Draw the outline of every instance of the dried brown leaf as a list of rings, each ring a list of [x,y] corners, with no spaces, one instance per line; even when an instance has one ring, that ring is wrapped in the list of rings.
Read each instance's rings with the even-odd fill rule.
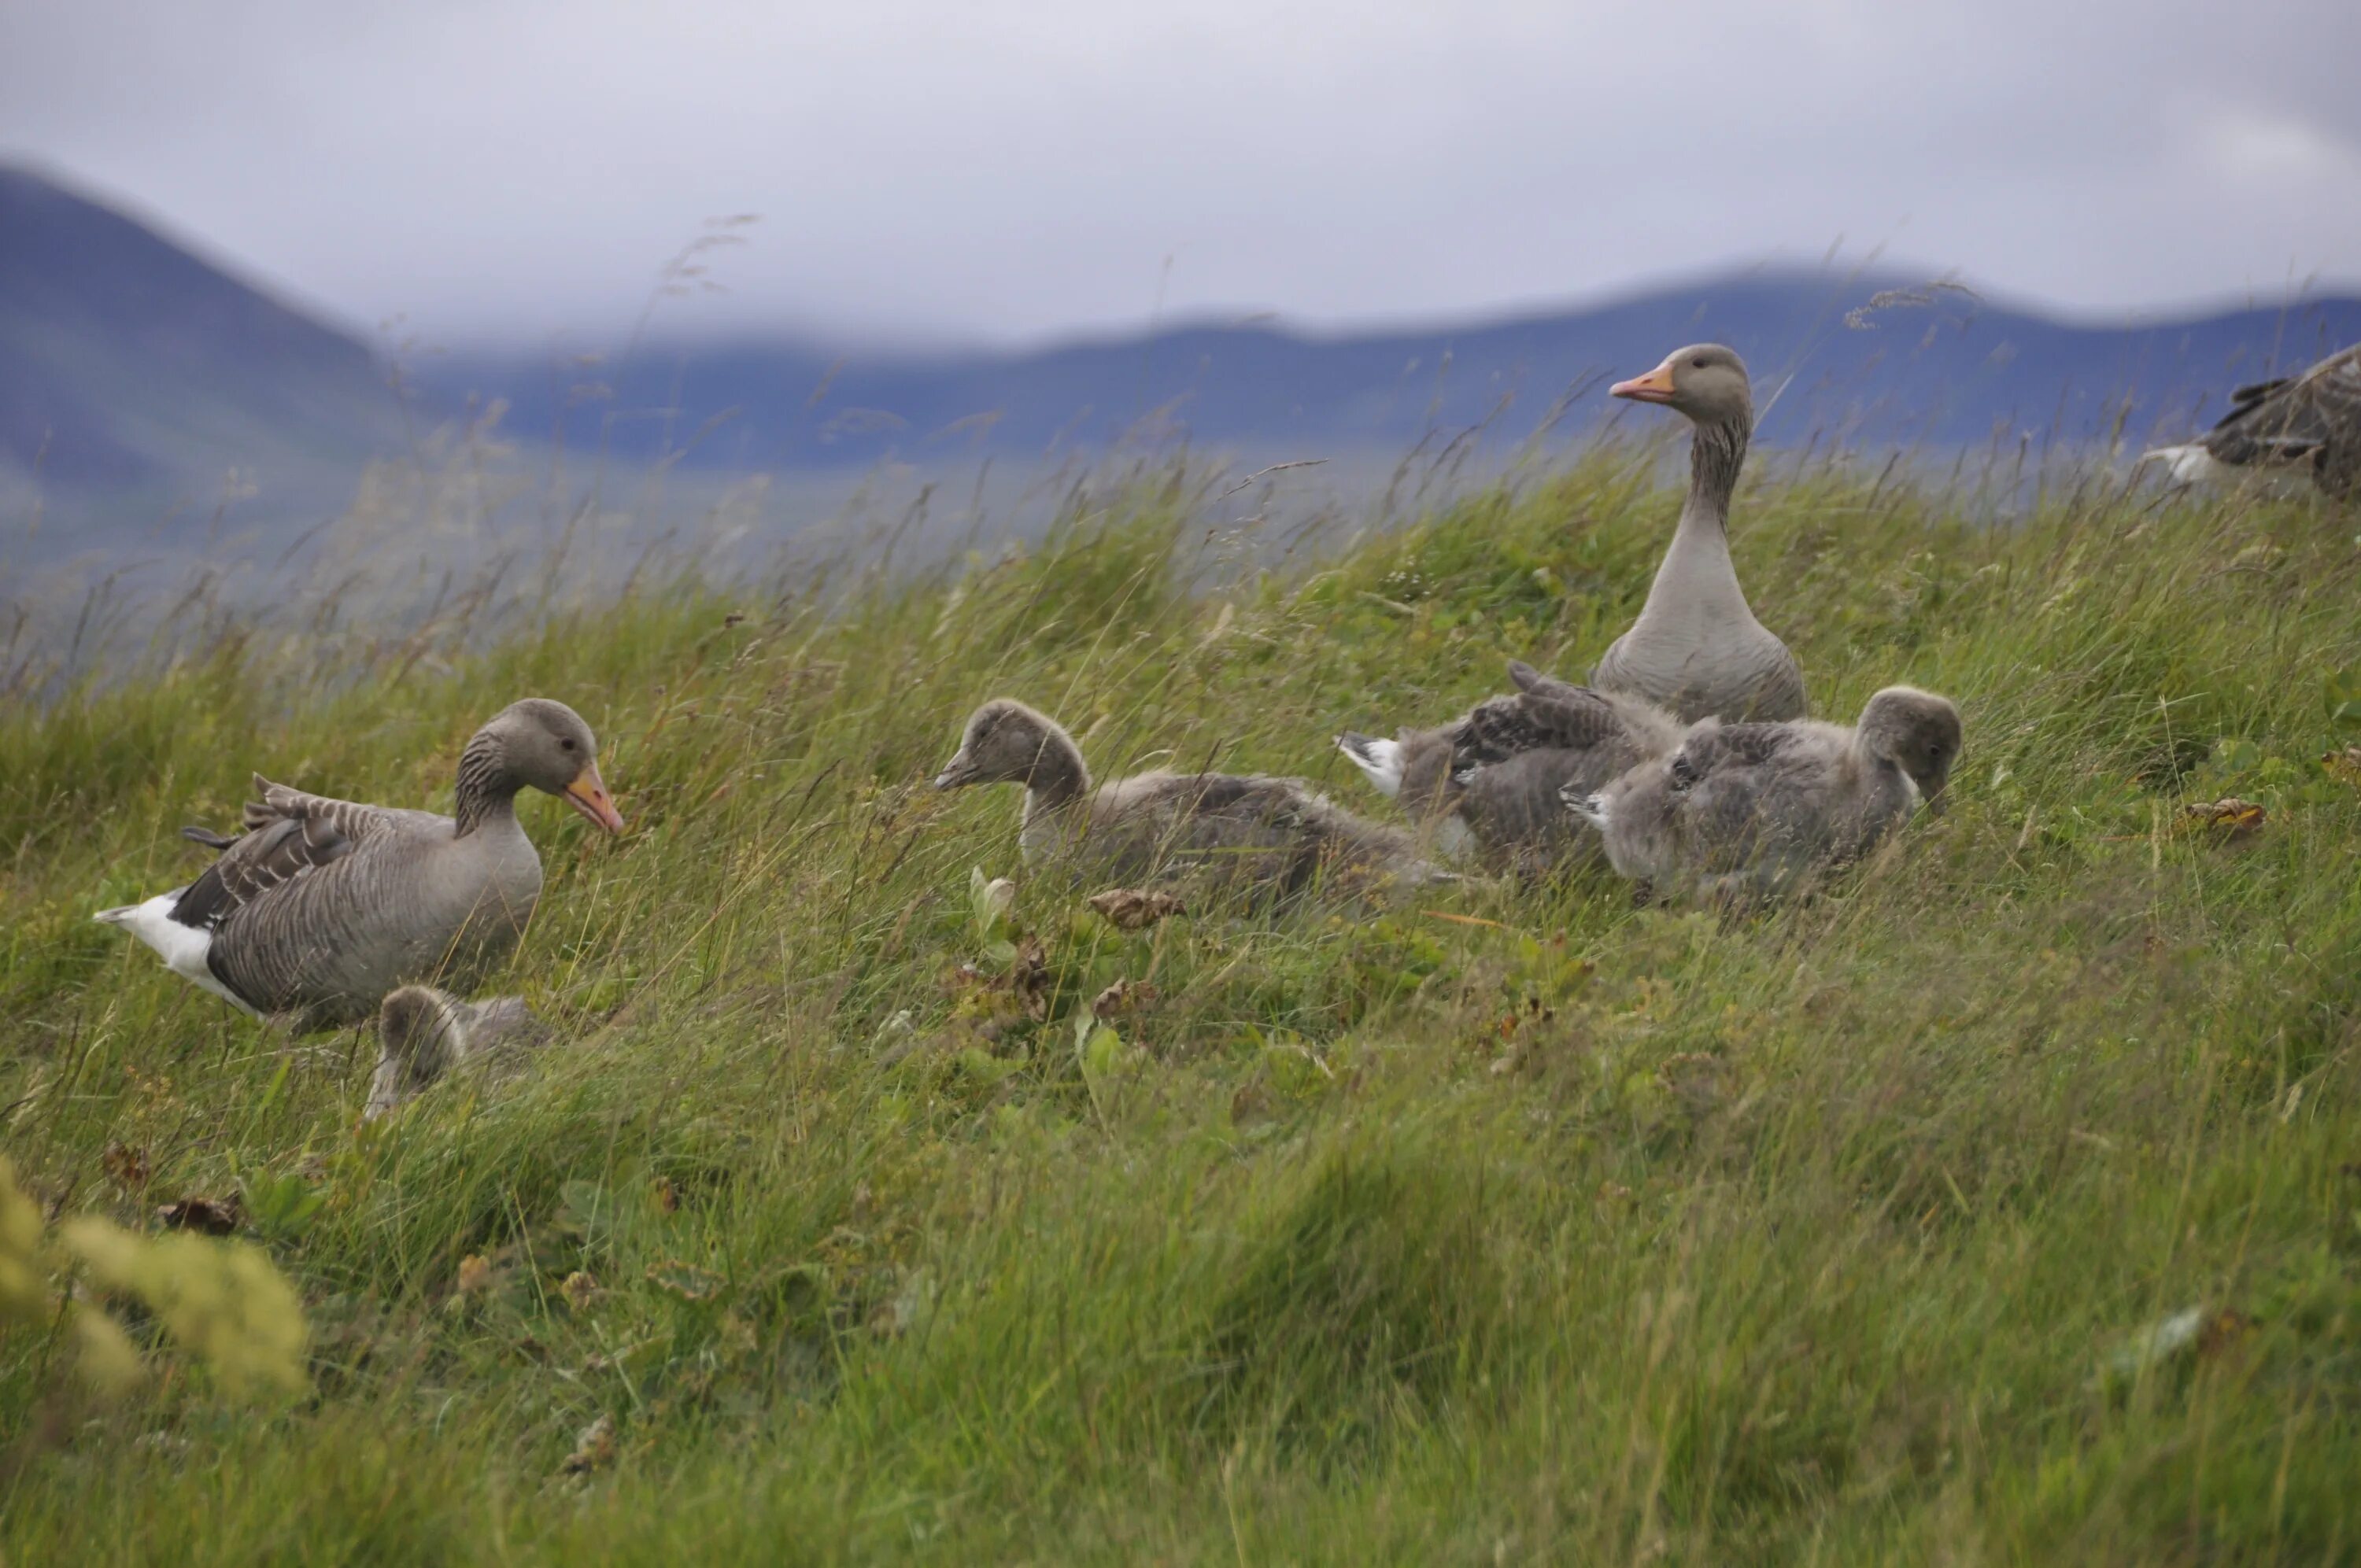
[[[177,1202],[159,1207],[155,1212],[159,1223],[166,1228],[192,1230],[210,1236],[226,1236],[237,1231],[243,1223],[242,1198],[234,1194],[226,1198],[187,1197]]]
[[[2209,1317],[2201,1327],[2196,1339],[2195,1351],[2200,1357],[2211,1356],[2226,1349],[2256,1327],[2257,1320],[2235,1309],[2225,1308]]]
[[[1088,900],[1091,906],[1120,929],[1127,932],[1140,930],[1168,917],[1186,914],[1185,905],[1178,896],[1168,892],[1117,888],[1096,894]]]
[[[1046,948],[1038,938],[1028,937],[1019,943],[1006,977],[1007,987],[1030,1018],[1037,1022],[1046,1020],[1052,982],[1046,959]]]
[[[2205,832],[2230,838],[2243,837],[2260,828],[2266,820],[2267,811],[2261,805],[2237,797],[2225,797],[2217,801],[2194,803],[2183,806],[2179,825],[2182,831]]]
[[[1093,1017],[1103,1022],[1137,1011],[1155,1002],[1159,994],[1155,984],[1127,978],[1119,978],[1096,995],[1092,1003]]]
[[[617,1453],[617,1429],[611,1415],[603,1414],[579,1432],[575,1449],[562,1464],[562,1473],[575,1475],[593,1474],[611,1466]]]
[[[117,1141],[109,1143],[102,1155],[103,1170],[118,1187],[127,1191],[135,1191],[146,1188],[151,1174],[148,1157],[144,1149]]]

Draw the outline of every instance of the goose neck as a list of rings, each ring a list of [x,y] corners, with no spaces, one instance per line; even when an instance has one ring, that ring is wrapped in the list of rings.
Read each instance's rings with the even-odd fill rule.
[[[498,738],[488,732],[478,732],[463,751],[458,766],[455,802],[456,836],[465,839],[483,828],[515,823],[514,798],[521,785],[508,763],[505,749]]]
[[[1090,776],[1077,744],[1061,729],[1054,729],[1046,736],[1027,783],[1027,816],[1062,807],[1082,797],[1090,788]]]
[[[1683,532],[1699,527],[1726,532],[1730,506],[1749,445],[1752,427],[1746,420],[1738,419],[1696,426],[1691,445],[1691,480],[1681,520]]]

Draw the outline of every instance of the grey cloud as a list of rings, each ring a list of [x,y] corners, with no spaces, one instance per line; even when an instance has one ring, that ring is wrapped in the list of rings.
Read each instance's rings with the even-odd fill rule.
[[[352,323],[404,313],[429,337],[609,335],[638,314],[657,264],[716,213],[762,213],[753,245],[720,259],[731,293],[664,307],[670,331],[744,327],[1009,338],[1176,313],[1264,309],[1331,323],[1515,308],[1769,255],[1817,257],[1838,239],[2070,307],[2101,312],[2281,291],[2291,279],[2361,276],[2361,96],[2350,89],[2361,11],[2341,0],[2275,0],[2224,16],[2185,0],[1872,5],[1859,1],[1410,5],[1224,0],[1155,9],[1071,1],[989,7],[898,0],[854,7],[708,0],[690,8],[541,0],[337,5],[221,0],[201,6],[52,0],[0,19],[0,154],[28,157],[125,196]]]

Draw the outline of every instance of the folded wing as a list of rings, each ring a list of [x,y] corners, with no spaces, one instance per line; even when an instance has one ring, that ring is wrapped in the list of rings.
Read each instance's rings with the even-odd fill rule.
[[[189,885],[174,905],[171,918],[183,925],[216,931],[230,916],[351,854],[362,843],[386,830],[393,818],[384,809],[310,795],[255,776],[258,799],[245,806],[243,834],[232,839],[200,829],[184,829],[184,836],[220,850],[219,859]]]

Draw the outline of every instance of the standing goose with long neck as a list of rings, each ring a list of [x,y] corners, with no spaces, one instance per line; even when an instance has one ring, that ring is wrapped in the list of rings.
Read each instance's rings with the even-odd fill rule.
[[[254,776],[258,799],[245,806],[243,834],[231,838],[191,828],[185,835],[221,851],[215,862],[192,883],[137,905],[99,912],[95,919],[126,927],[180,974],[250,1014],[282,1018],[300,1029],[333,1026],[365,1020],[396,987],[425,980],[464,991],[508,957],[534,909],[544,880],[539,857],[516,817],[515,796],[527,786],[555,795],[609,834],[624,827],[596,766],[596,740],[581,718],[563,703],[531,697],[503,709],[472,737],[458,760],[454,816],[354,803],[304,793]]]
[[[1671,407],[1692,421],[1691,481],[1677,527],[1639,619],[1606,652],[1593,672],[1592,684],[1602,691],[1639,696],[1692,722],[1708,717],[1770,721],[1801,718],[1806,711],[1804,682],[1798,663],[1782,641],[1756,620],[1737,577],[1727,538],[1730,509],[1750,442],[1753,417],[1747,370],[1736,352],[1717,344],[1680,348],[1647,375],[1613,385],[1614,397]]]

